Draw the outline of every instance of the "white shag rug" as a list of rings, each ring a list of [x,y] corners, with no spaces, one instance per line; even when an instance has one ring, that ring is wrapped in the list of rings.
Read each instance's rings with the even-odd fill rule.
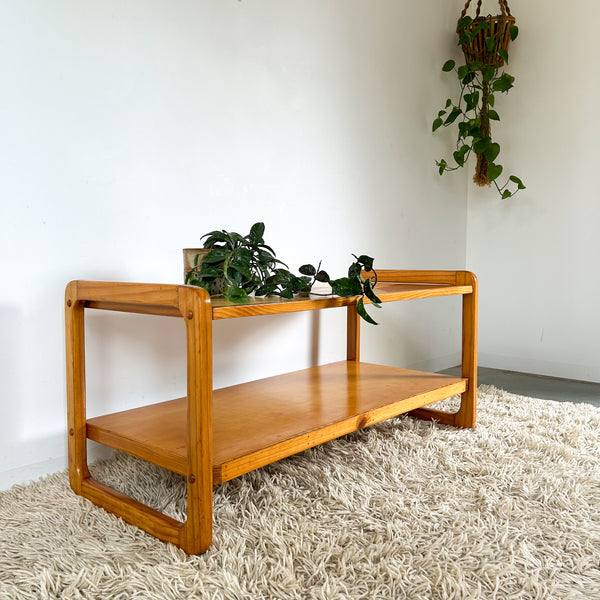
[[[474,430],[462,430],[402,417],[372,427],[279,462],[214,488],[214,543],[205,555],[191,556],[140,531],[71,492],[65,472],[0,493],[0,599],[56,599],[228,599],[250,600],[275,599],[458,599],[600,599],[600,408],[526,398],[484,386],[480,387],[478,423]],[[180,519],[185,509],[185,487],[181,477],[121,454],[93,469],[96,477]]]

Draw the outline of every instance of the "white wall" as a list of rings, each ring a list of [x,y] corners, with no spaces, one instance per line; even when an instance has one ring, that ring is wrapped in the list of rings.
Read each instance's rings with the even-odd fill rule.
[[[245,231],[258,219],[267,223],[267,239],[292,266],[323,257],[334,274],[347,267],[350,251],[372,253],[381,268],[464,268],[466,250],[466,192],[464,178],[441,181],[432,163],[451,139],[429,135],[432,118],[449,84],[438,69],[454,42],[453,28],[460,3],[383,0],[198,0],[174,1],[6,1],[0,4],[2,107],[0,114],[0,246],[3,270],[0,294],[0,488],[65,466],[66,428],[63,291],[69,279],[181,282],[181,248],[197,245],[201,234],[216,227]],[[183,326],[176,320],[115,314],[90,314],[87,321],[89,411],[94,414],[184,395]],[[215,383],[216,387],[343,357],[343,314],[335,311],[320,318],[301,314],[218,323],[216,327]],[[364,357],[408,366],[442,368],[458,362],[458,304],[450,300],[384,310],[384,325],[365,333]],[[309,334],[320,331],[318,343]]]
[[[501,145],[505,169],[522,177],[528,188],[512,199],[502,201],[490,190],[480,190],[469,184],[468,239],[468,266],[478,274],[480,285],[480,364],[485,366],[600,382],[600,282],[598,262],[600,255],[600,194],[597,180],[600,121],[597,116],[600,93],[600,46],[582,23],[597,23],[600,19],[600,5],[592,0],[577,2],[577,11],[567,18],[560,4],[534,0],[513,6],[521,34],[510,50],[510,73],[516,77],[515,88],[497,104],[502,120],[495,128]]]

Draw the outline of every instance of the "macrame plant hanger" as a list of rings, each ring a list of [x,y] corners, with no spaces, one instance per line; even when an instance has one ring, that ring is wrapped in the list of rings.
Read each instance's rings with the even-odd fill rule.
[[[482,0],[478,0],[476,9],[475,18],[469,25],[461,28],[461,22],[466,15],[472,0],[467,0],[459,19],[457,30],[460,39],[466,30],[472,32],[476,29],[478,24],[484,21],[489,23],[489,28],[479,30],[477,34],[463,43],[462,48],[467,66],[480,62],[482,71],[485,67],[492,66],[498,68],[504,66],[504,58],[499,54],[498,50],[508,51],[509,44],[511,40],[510,27],[514,26],[516,21],[511,14],[507,0],[498,0],[500,7],[501,14],[494,16],[480,16]],[[491,129],[488,114],[489,103],[487,99],[489,95],[489,85],[484,81],[482,87],[482,107],[479,117],[481,121],[480,130],[482,137],[490,137]],[[483,154],[478,154],[474,182],[481,187],[490,184],[487,172],[488,162]],[[491,51],[486,44],[486,38],[495,37],[499,42]]]

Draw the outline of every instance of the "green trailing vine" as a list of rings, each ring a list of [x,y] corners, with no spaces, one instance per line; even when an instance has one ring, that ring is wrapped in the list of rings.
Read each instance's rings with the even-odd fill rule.
[[[374,258],[364,255],[357,256],[353,255],[355,260],[349,267],[347,276],[333,280],[329,279],[328,282],[332,289],[333,294],[344,297],[359,296],[357,304],[357,312],[364,320],[372,324],[378,325],[367,312],[364,303],[367,298],[374,307],[381,308],[381,301],[373,291],[377,283],[377,274],[373,267]],[[300,268],[300,272],[306,267],[313,268],[311,264]],[[364,272],[373,274],[368,277],[363,276]]]

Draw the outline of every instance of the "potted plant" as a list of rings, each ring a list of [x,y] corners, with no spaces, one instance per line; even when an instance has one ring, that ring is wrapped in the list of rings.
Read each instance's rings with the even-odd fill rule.
[[[357,312],[367,322],[377,324],[367,312],[365,306],[366,297],[377,308],[382,304],[374,291],[377,280],[377,274],[373,267],[374,259],[366,255],[354,256],[346,277],[331,279],[328,273],[321,269],[321,263],[316,267],[311,264],[301,265],[298,276],[287,269],[287,265],[277,258],[274,250],[264,242],[265,224],[260,222],[254,224],[246,236],[224,230],[213,231],[202,236],[204,243],[202,249],[184,249],[185,283],[202,287],[212,295],[223,295],[227,300],[238,303],[248,302],[252,293],[256,296],[276,295],[285,298],[292,298],[296,295],[308,295],[316,282],[328,283],[331,287],[332,294],[345,297],[358,296]]]
[[[213,231],[202,236],[204,240],[203,252],[198,252],[195,256],[192,269],[187,270],[184,282],[202,287],[212,294],[222,294],[228,301],[243,302],[248,300],[248,295],[266,284],[268,279],[275,273],[278,265],[287,266],[277,259],[273,250],[264,243],[263,235],[265,227],[263,223],[255,223],[247,235],[243,236],[235,232]],[[299,291],[300,282],[294,281],[293,289]]]
[[[453,153],[455,166],[450,166],[446,159],[436,161],[440,175],[463,167],[472,153],[477,155],[477,163],[474,181],[479,186],[494,184],[503,199],[513,196],[526,187],[518,176],[510,175],[503,185],[499,185],[498,180],[504,168],[497,160],[501,146],[491,138],[491,121],[501,120],[495,108],[496,94],[507,93],[513,86],[515,78],[501,68],[508,62],[508,49],[510,42],[517,38],[518,28],[505,0],[499,0],[501,15],[480,16],[481,1],[478,2],[475,19],[466,14],[471,0],[467,0],[457,25],[458,43],[462,48],[466,63],[457,67],[455,60],[447,60],[442,67],[443,72],[454,71],[458,78],[460,91],[457,103],[449,98],[433,122],[432,131],[458,123],[456,149]]]

